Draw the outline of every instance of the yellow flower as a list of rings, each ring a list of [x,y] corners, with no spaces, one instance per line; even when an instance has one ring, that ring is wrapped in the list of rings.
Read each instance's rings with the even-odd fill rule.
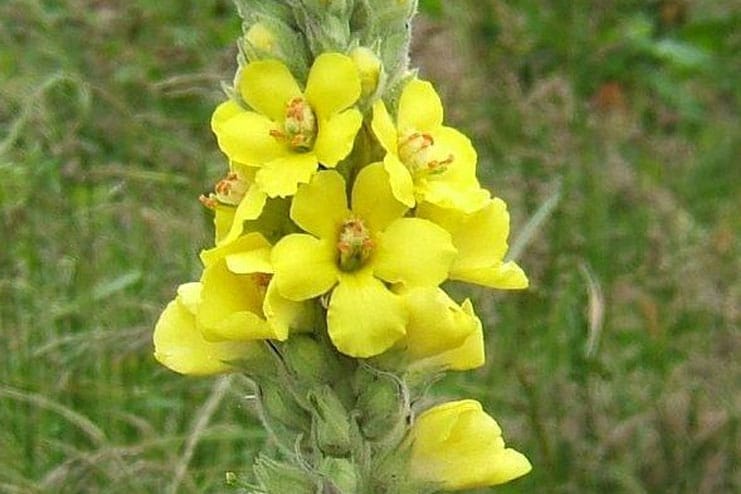
[[[418,202],[427,201],[442,207],[460,209],[467,212],[473,212],[480,208],[489,197],[488,192],[481,188],[476,177],[476,153],[469,139],[455,129],[443,125],[443,108],[439,97],[430,83],[414,79],[406,85],[400,97],[395,126],[383,102],[379,100],[373,106],[372,129],[386,151],[384,165],[389,175],[394,196],[407,206],[412,207]]]
[[[153,338],[155,349],[154,355],[157,361],[170,369],[183,374],[206,375],[239,371],[229,363],[248,359],[261,351],[261,346],[255,342],[210,342],[204,339],[196,324],[196,314],[200,306],[201,283],[190,283],[179,286],[176,299],[171,301],[161,315],[155,327]]]
[[[415,368],[441,368],[453,370],[467,370],[479,367],[485,362],[483,331],[481,322],[475,314],[471,303],[467,298],[460,307],[442,289],[435,287],[420,287],[399,291],[409,312],[409,321],[406,328],[406,335],[397,346],[401,347]]]
[[[286,340],[291,327],[303,326],[307,317],[305,304],[287,300],[278,293],[272,279],[272,267],[269,259],[271,246],[261,234],[253,232],[238,238],[233,242],[202,252],[201,257],[205,266],[201,280],[200,304],[196,316],[197,325],[204,337],[210,341],[232,340],[243,341],[258,339],[269,339]]]
[[[410,465],[412,476],[421,481],[437,483],[445,490],[461,490],[503,484],[526,474],[532,469],[531,464],[525,456],[511,448],[506,448],[500,427],[494,419],[483,411],[481,404],[474,400],[461,400],[440,405],[427,410],[418,417],[411,431],[412,445]]]
[[[241,98],[255,111],[245,110],[235,101],[224,102],[216,109],[212,118],[212,127],[222,151],[233,161],[256,167],[255,182],[261,190],[270,197],[285,197],[295,194],[298,183],[308,183],[320,163],[326,167],[333,167],[350,153],[357,132],[362,122],[362,115],[356,108],[349,108],[358,100],[361,90],[357,68],[349,57],[336,53],[326,53],[317,57],[309,73],[306,89],[303,93],[287,67],[277,60],[262,60],[253,62],[244,67],[239,79],[238,88]]]
[[[235,163],[231,163],[230,170],[225,177],[215,184],[214,193],[198,198],[207,207],[214,210],[215,240],[217,244],[233,242],[243,231],[243,226],[245,221],[257,219],[264,209],[267,197],[254,182],[256,168]]]
[[[421,204],[417,210],[417,216],[430,220],[446,229],[451,235],[458,254],[450,270],[450,279],[469,282],[500,289],[520,289],[528,287],[528,279],[522,269],[513,261],[503,262],[508,248],[507,240],[509,235],[509,216],[506,205],[499,197],[488,201],[480,210],[469,214],[451,209],[445,209],[429,204]]]
[[[291,234],[279,241],[272,250],[272,260],[278,289],[283,296],[292,300],[306,300],[332,291],[328,309],[328,332],[334,344],[341,352],[354,357],[369,357],[383,352],[404,335],[407,318],[406,310],[399,296],[391,292],[384,283],[400,283],[406,286],[436,286],[446,279],[455,252],[447,232],[428,220],[402,217],[408,209],[394,198],[388,184],[388,177],[380,162],[362,168],[356,179],[351,196],[352,209],[348,209],[345,180],[336,171],[324,171],[316,174],[310,184],[301,186],[293,200],[290,214],[293,221],[310,234]]]

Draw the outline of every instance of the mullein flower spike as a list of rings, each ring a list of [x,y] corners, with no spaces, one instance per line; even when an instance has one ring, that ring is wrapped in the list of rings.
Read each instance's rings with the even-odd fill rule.
[[[229,167],[212,191],[199,199],[214,214],[215,242],[200,254],[203,270],[198,282],[182,284],[153,330],[156,360],[181,374],[200,375],[240,372],[254,380],[259,415],[277,447],[257,460],[252,481],[261,493],[307,492],[412,493],[462,489],[505,483],[531,470],[524,455],[505,447],[498,424],[471,399],[420,410],[430,383],[444,371],[473,369],[485,364],[484,329],[470,300],[455,301],[443,290],[445,280],[464,281],[502,290],[527,288],[527,277],[517,263],[505,260],[510,221],[505,203],[482,188],[476,177],[477,154],[469,138],[443,123],[443,105],[431,83],[415,77],[407,66],[408,22],[417,5],[414,0],[237,0],[245,24],[234,87],[212,115],[211,126]]]

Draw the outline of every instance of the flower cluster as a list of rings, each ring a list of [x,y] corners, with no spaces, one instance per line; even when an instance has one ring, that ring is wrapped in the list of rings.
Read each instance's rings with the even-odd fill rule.
[[[420,493],[422,484],[435,489],[455,490],[501,483],[528,473],[531,465],[523,455],[505,447],[498,424],[473,400],[445,403],[418,414],[405,395],[405,375],[477,368],[485,362],[483,328],[470,300],[456,302],[440,286],[451,279],[502,289],[520,289],[529,284],[518,264],[505,260],[510,223],[505,203],[482,188],[476,177],[477,153],[466,135],[444,124],[442,102],[431,84],[408,72],[399,78],[396,94],[382,87],[388,77],[381,59],[370,47],[356,47],[343,52],[324,51],[314,56],[304,80],[279,59],[262,56],[242,64],[231,97],[217,107],[211,122],[219,147],[230,163],[227,174],[201,202],[214,213],[215,245],[201,253],[203,270],[199,281],[181,285],[175,298],[162,313],[154,332],[155,358],[170,369],[185,374],[203,375],[242,371],[255,378],[264,397],[270,398],[268,384],[260,385],[258,367],[272,365],[270,355],[276,353],[291,375],[290,383],[311,382],[308,392],[296,392],[278,401],[296,403],[297,416],[282,421],[298,430],[305,426],[316,444],[306,450],[323,452],[314,483],[330,477],[328,463],[354,472],[346,492],[365,492],[356,441],[372,442],[379,433],[395,452]],[[350,394],[329,385],[344,378],[340,375],[307,380],[302,377],[325,365],[308,356],[319,352],[353,374]],[[399,410],[400,440],[390,442],[386,431],[370,433],[372,422],[390,410]],[[264,56],[276,42],[263,21],[247,30],[247,41]],[[360,373],[369,374],[391,391],[388,403],[357,384]],[[334,416],[331,429],[322,428],[327,415]],[[391,389],[381,375],[394,375]],[[268,399],[262,411],[272,409]]]

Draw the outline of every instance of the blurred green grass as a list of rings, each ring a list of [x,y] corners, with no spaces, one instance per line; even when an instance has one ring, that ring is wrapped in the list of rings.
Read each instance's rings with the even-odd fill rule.
[[[479,398],[502,423],[508,442],[528,454],[536,468],[531,475],[498,492],[657,492],[688,493],[733,492],[741,489],[741,378],[739,320],[741,293],[741,167],[740,2],[700,1],[605,2],[460,0],[422,3],[425,13],[416,26],[414,61],[443,92],[448,121],[471,135],[480,153],[480,178],[510,204],[514,239],[532,227],[519,259],[533,283],[527,292],[497,293],[455,286],[458,295],[472,297],[488,331],[489,360],[483,370],[447,377],[439,392]],[[0,257],[0,492],[221,492],[225,470],[244,470],[263,443],[240,380],[179,378],[152,362],[150,338],[153,322],[178,285],[199,275],[197,251],[210,242],[210,220],[195,198],[220,176],[225,166],[208,127],[210,113],[220,99],[219,82],[232,75],[239,21],[228,0],[144,2],[8,0],[0,5],[0,233],[4,241]]]

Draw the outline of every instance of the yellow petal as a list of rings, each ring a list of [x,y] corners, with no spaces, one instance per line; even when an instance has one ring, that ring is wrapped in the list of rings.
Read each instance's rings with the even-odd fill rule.
[[[332,170],[316,173],[310,183],[299,187],[291,205],[290,216],[293,221],[304,230],[318,237],[332,240],[336,239],[341,224],[350,214],[347,205],[345,181],[339,173]]]
[[[404,342],[405,352],[412,360],[419,360],[436,356],[453,349],[459,348],[471,334],[480,326],[480,322],[475,316],[465,310],[452,300],[442,289],[435,287],[424,287],[403,291],[401,295],[409,311],[409,320],[406,330],[406,337]]]
[[[219,104],[212,115],[211,124],[214,131],[222,126],[225,122],[245,111],[247,111],[235,101],[231,99]]]
[[[498,289],[523,289],[529,287],[529,281],[525,273],[516,263],[511,261],[504,263],[499,263],[489,266],[472,269],[460,268],[462,269],[451,269],[450,277],[453,279],[467,282]]]
[[[517,451],[505,447],[501,429],[494,419],[485,413],[479,403],[473,400],[463,400],[434,407],[419,416],[412,429],[413,440],[410,467],[412,476],[418,480],[439,483],[444,490],[462,490],[501,484],[512,480],[528,473],[532,468],[526,457]]]
[[[273,121],[282,124],[286,114],[286,105],[291,99],[301,96],[301,90],[287,67],[283,64],[275,60],[260,60],[248,64],[242,71],[238,85],[240,94],[245,102],[258,112],[266,116]]]
[[[392,293],[366,269],[355,273],[342,275],[332,294],[327,315],[328,331],[333,343],[340,352],[353,357],[366,358],[380,354],[389,348],[404,335],[407,318],[406,310],[399,296]]]
[[[215,241],[217,245],[224,242],[233,227],[236,209],[234,207],[217,204],[214,213]]]
[[[252,232],[243,236],[228,244],[225,243],[210,249],[204,250],[200,253],[200,258],[206,268],[220,261],[229,255],[236,253],[268,248],[270,247],[270,243],[258,232]]]
[[[427,176],[423,181],[422,187],[417,189],[421,199],[428,201],[442,207],[458,209],[468,213],[474,212],[485,206],[490,197],[489,192],[481,188],[476,176],[476,166],[477,156],[471,141],[464,135],[453,128],[445,127],[440,127],[431,133],[434,140],[433,152],[429,159],[442,160],[452,157],[453,161],[444,172],[438,175]]]
[[[200,303],[202,284],[199,282],[193,282],[182,284],[177,288],[177,296],[178,300],[192,315],[196,315]]]
[[[460,210],[464,212],[474,212],[482,208],[491,197],[488,191],[478,186],[473,184],[469,187],[464,187],[451,182],[430,180],[425,182],[422,186],[415,189],[417,193],[419,201],[426,201],[444,208]]]
[[[223,342],[215,343],[206,341],[196,326],[194,315],[179,296],[166,307],[161,315],[155,327],[153,339],[155,349],[154,356],[158,362],[176,372],[192,375],[210,375],[238,370],[227,363],[248,357],[255,349],[254,343],[234,342]]]
[[[347,108],[357,101],[361,93],[360,78],[356,66],[349,57],[338,53],[325,53],[317,57],[310,71],[305,92],[305,97],[319,118],[323,120],[328,119],[331,115]]]
[[[372,231],[382,231],[393,221],[402,217],[407,212],[407,207],[395,198],[390,187],[388,174],[385,170],[382,163],[378,162],[364,167],[357,175],[352,192],[352,211],[365,221]]]
[[[398,136],[397,131],[385,105],[382,100],[377,100],[373,106],[373,116],[371,126],[374,133],[382,146],[386,151],[395,155],[398,154]]]
[[[264,299],[263,310],[268,322],[277,334],[277,339],[282,340],[288,337],[289,331],[306,331],[312,329],[312,319],[313,313],[309,302],[298,302],[292,301],[280,295],[275,282],[272,282],[268,285],[266,294]]]
[[[339,273],[336,263],[336,248],[333,241],[321,240],[306,234],[291,234],[280,240],[273,248],[271,258],[274,269],[274,280],[281,295],[291,300],[298,301],[309,299],[323,294],[330,290],[337,281]]]
[[[219,147],[229,159],[248,165],[259,166],[266,162],[288,154],[287,147],[270,135],[271,131],[277,129],[276,125],[264,116],[254,112],[244,110],[240,108],[237,112],[238,105],[232,101],[228,101],[217,108],[212,118],[212,128],[217,138]]]
[[[270,261],[271,251],[271,247],[264,247],[262,248],[249,250],[225,256],[226,265],[230,272],[237,274],[272,273],[273,269]]]
[[[202,280],[201,302],[196,320],[204,338],[210,341],[228,340],[245,341],[260,339],[275,338],[279,337],[262,316],[263,289],[259,275],[237,275],[228,270],[225,262],[218,262],[204,269]]]
[[[272,198],[279,197],[286,197],[295,194],[299,183],[308,183],[316,170],[318,162],[316,156],[312,153],[293,153],[283,157],[266,163],[256,174],[255,180],[259,188],[268,196]]]
[[[317,139],[314,145],[314,153],[316,154],[318,161],[327,167],[335,167],[339,161],[343,159],[352,151],[356,134],[362,123],[362,115],[358,110],[353,108],[340,113],[331,114],[327,119],[323,119],[319,122]]]
[[[233,241],[242,234],[244,227],[244,222],[257,219],[263,211],[267,198],[264,192],[262,192],[256,184],[252,184],[234,212],[230,226],[227,234],[217,242],[220,243],[228,243]]]
[[[387,153],[384,159],[384,167],[388,174],[391,187],[394,197],[408,207],[414,207],[416,202],[415,195],[415,186],[412,176],[407,168],[399,159],[395,154]]]
[[[409,82],[403,90],[399,102],[397,122],[398,130],[402,135],[415,130],[423,132],[432,130],[442,125],[443,119],[443,108],[441,100],[431,84],[426,81],[416,79]]]
[[[381,235],[373,264],[376,276],[392,283],[401,282],[408,286],[436,286],[447,278],[450,265],[457,254],[450,237],[445,230],[429,221],[417,218],[402,218],[393,222]]]
[[[422,363],[424,367],[437,368],[442,368],[451,370],[462,371],[474,369],[482,366],[485,362],[485,349],[482,324],[473,311],[473,307],[468,299],[461,306],[463,310],[474,322],[474,329],[459,346],[451,348],[428,358]]]
[[[494,198],[487,202],[485,207],[471,214],[465,214],[460,211],[436,207],[429,204],[421,204],[417,211],[419,216],[430,220],[441,226],[451,233],[453,243],[458,250],[458,255],[451,268],[450,278],[470,282],[494,288],[509,289],[524,288],[528,286],[527,277],[519,266],[513,262],[502,262],[508,248],[507,239],[509,232],[509,216],[506,205],[500,198]]]

